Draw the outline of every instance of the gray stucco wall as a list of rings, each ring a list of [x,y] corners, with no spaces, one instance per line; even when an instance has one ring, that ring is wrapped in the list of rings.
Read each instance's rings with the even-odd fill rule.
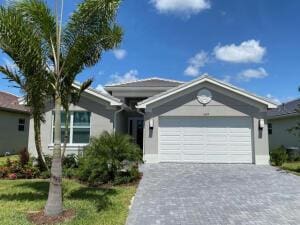
[[[0,111],[0,154],[6,154],[4,153],[9,152],[12,154],[16,153],[23,149],[23,148],[27,147],[28,142],[29,124],[29,115],[20,113],[12,112]],[[23,131],[18,131],[19,118],[20,119],[25,119],[25,130]]]
[[[295,147],[300,146],[300,142],[299,137],[297,137],[289,132],[287,130],[293,127],[298,123],[296,122],[300,122],[300,116],[295,116],[293,117],[286,118],[270,119],[269,121],[272,125],[272,129],[273,133],[269,136],[270,148],[271,150],[282,145],[286,146],[287,147]]]
[[[86,96],[82,96],[78,104],[70,106],[70,111],[86,111],[91,112],[91,118],[90,122],[91,126],[91,132],[90,130],[91,137],[100,135],[103,131],[113,132],[113,125],[114,109],[110,107],[102,101]],[[46,122],[42,124],[41,129],[41,136],[43,152],[45,154],[52,154],[51,145],[49,149],[49,147],[52,143],[52,116],[54,107],[53,103],[49,103],[46,108],[45,117]],[[29,138],[28,149],[32,155],[36,155],[36,150],[34,140],[34,133],[33,118],[30,119]],[[76,146],[72,148],[70,147],[68,153],[76,153],[78,148]]]
[[[265,127],[261,132],[258,127],[258,120],[266,117],[266,106],[232,93],[226,90],[222,90],[214,85],[208,84],[201,84],[184,93],[180,93],[172,97],[173,100],[169,101],[166,100],[159,104],[153,105],[146,110],[145,119],[144,138],[145,136],[144,145],[144,154],[153,157],[153,155],[158,154],[158,135],[159,117],[166,116],[199,116],[204,117],[208,116],[211,117],[215,116],[230,117],[251,117],[253,121],[253,144],[255,156],[253,162],[257,161],[256,155],[258,157],[267,158],[269,155],[267,127]],[[197,100],[197,92],[203,88],[207,88],[212,92],[213,98],[209,104],[205,106],[201,105]],[[154,121],[154,129],[149,129],[149,121],[152,117]]]

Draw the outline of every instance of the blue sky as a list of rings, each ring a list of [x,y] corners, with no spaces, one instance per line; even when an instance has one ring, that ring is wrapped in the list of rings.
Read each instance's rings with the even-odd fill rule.
[[[127,0],[122,2],[118,15],[118,22],[124,29],[124,38],[119,50],[104,53],[102,60],[94,67],[86,70],[78,76],[78,80],[82,81],[89,77],[94,77],[94,87],[116,82],[153,77],[160,77],[185,81],[189,81],[204,73],[209,74],[260,95],[271,97],[279,101],[285,101],[299,97],[298,88],[300,81],[300,1],[296,0],[285,1],[281,0],[184,0]],[[0,79],[0,89],[14,93],[19,94],[19,90],[14,88],[6,80]],[[69,14],[81,0],[66,1],[65,16]],[[11,63],[4,55],[0,55],[0,64]],[[0,0],[1,5],[4,0]]]

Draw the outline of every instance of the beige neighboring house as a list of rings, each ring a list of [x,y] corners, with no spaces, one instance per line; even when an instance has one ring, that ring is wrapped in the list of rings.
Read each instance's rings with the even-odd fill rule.
[[[89,143],[90,137],[98,136],[104,131],[124,133],[131,135],[136,143],[141,147],[145,163],[173,162],[196,163],[236,163],[269,164],[269,147],[267,121],[267,110],[278,106],[268,99],[261,97],[207,75],[205,75],[189,82],[183,82],[159,78],[152,78],[125,83],[108,85],[104,88],[107,93],[103,93],[91,88],[85,91],[77,105],[72,105],[70,109],[71,113],[70,120],[70,136],[67,146],[67,153],[78,153]],[[47,154],[52,154],[53,148],[53,103],[49,103],[45,111],[46,122],[42,124],[41,135],[43,151]],[[35,153],[33,126],[31,119],[29,135],[29,150]],[[62,111],[62,121],[66,117]],[[64,133],[64,122],[61,129]]]
[[[283,146],[289,149],[300,149],[300,139],[291,133],[289,129],[293,127],[298,123],[300,123],[300,114],[298,110],[300,109],[300,99],[295,99],[295,100],[284,103],[277,108],[269,111],[268,114],[268,119],[270,150],[278,147]]]
[[[28,108],[23,105],[19,104],[19,97],[12,94],[0,91],[0,155],[13,154],[17,153],[24,148],[26,148],[28,144],[29,124],[30,113]]]

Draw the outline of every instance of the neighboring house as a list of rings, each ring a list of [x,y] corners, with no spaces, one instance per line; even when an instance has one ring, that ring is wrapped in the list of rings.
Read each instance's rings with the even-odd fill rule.
[[[298,110],[300,109],[300,98],[289,102],[284,103],[277,108],[272,110],[268,111],[268,120],[270,149],[273,149],[283,145],[284,146],[291,149],[296,148],[300,148],[300,138],[292,134],[289,130],[290,129],[300,123],[300,114]]]
[[[0,156],[8,153],[13,154],[18,152],[24,148],[26,148],[28,144],[29,117],[30,113],[28,108],[20,104],[18,97],[12,94],[0,91]]]
[[[142,147],[144,160],[148,163],[167,162],[233,163],[244,163],[269,164],[269,154],[268,130],[265,124],[267,109],[276,108],[276,104],[267,99],[255,95],[206,75],[195,80],[185,83],[177,81],[155,78],[120,84],[109,85],[104,88],[109,94],[104,94],[94,90],[90,89],[85,92],[76,106],[71,106],[70,131],[70,138],[67,151],[71,153],[80,150],[88,143],[91,136],[98,136],[104,131],[126,133],[132,135],[136,143]],[[53,147],[53,104],[48,104],[45,116],[47,122],[42,125],[42,145],[47,154],[51,154]],[[29,149],[34,149],[33,129],[30,125]],[[62,122],[62,132],[65,126]]]

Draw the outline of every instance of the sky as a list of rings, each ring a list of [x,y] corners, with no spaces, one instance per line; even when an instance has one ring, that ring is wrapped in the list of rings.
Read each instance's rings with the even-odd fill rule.
[[[124,30],[123,40],[119,48],[104,53],[101,60],[94,67],[87,69],[77,76],[77,80],[81,82],[88,78],[94,78],[93,87],[100,90],[106,84],[130,81],[152,77],[156,77],[184,81],[189,81],[205,73],[262,96],[271,98],[277,102],[285,102],[299,97],[298,87],[300,86],[300,0],[200,0],[123,0],[120,6],[117,17],[117,22]],[[19,95],[21,94],[19,89],[13,88],[13,84],[4,79],[0,79],[0,89]],[[64,17],[67,22],[67,17],[76,7],[80,0],[65,1]],[[0,54],[0,65],[14,65],[5,54]],[[0,0],[0,4],[4,4],[5,0]],[[48,0],[50,6],[53,1]]]

